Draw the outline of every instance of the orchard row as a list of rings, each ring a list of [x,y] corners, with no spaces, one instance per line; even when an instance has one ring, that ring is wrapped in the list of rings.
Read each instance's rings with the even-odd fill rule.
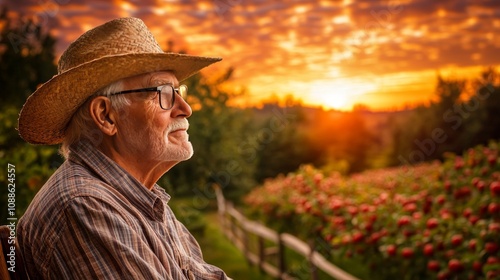
[[[462,155],[449,154],[443,163],[432,163],[369,171],[346,178],[336,174],[325,175],[309,166],[304,166],[295,173],[269,180],[247,196],[246,200],[250,213],[281,232],[289,232],[305,239],[320,238],[327,246],[321,246],[324,254],[357,260],[370,269],[370,279],[419,279],[500,279],[500,176],[499,143],[493,143],[486,147],[480,146],[469,150]]]

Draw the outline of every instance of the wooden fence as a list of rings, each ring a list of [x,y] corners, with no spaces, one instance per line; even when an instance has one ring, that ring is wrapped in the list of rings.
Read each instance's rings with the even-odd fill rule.
[[[242,252],[250,263],[257,266],[271,276],[280,279],[295,279],[287,273],[287,265],[285,257],[285,249],[287,248],[303,256],[307,264],[301,268],[306,268],[310,279],[318,279],[317,269],[319,269],[334,279],[343,280],[358,280],[358,279],[330,263],[320,254],[314,250],[314,244],[309,245],[295,237],[289,234],[285,233],[280,234],[254,221],[248,219],[234,208],[230,202],[226,202],[221,190],[217,188],[216,190],[219,218],[225,235]],[[257,238],[256,242],[251,242],[251,235]]]

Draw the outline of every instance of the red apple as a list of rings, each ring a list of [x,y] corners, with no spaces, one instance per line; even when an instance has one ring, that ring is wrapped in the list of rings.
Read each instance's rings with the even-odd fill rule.
[[[400,217],[397,223],[397,224],[399,227],[409,224],[411,220],[411,217],[409,216],[403,216],[401,217]]]
[[[436,198],[436,202],[440,205],[444,204],[444,203],[446,200],[445,196],[441,194],[442,195],[438,195]]]
[[[363,233],[359,232],[355,232],[353,235],[352,240],[354,243],[358,243],[362,241],[364,237]]]
[[[439,223],[438,219],[434,218],[431,218],[427,221],[426,225],[428,229],[433,229],[437,227]]]
[[[403,235],[408,238],[409,237],[410,237],[415,234],[415,231],[410,229],[404,229],[403,231]]]
[[[471,181],[472,185],[475,187],[477,187],[477,185],[481,179],[480,177],[474,177]]]
[[[437,277],[438,279],[439,280],[449,280],[450,275],[448,271],[443,271],[439,272]]]
[[[494,256],[490,256],[490,258],[489,256],[486,263],[489,264],[496,264],[500,263],[500,258]]]
[[[492,202],[488,205],[488,212],[493,215],[495,215],[500,212],[500,205],[498,203]]]
[[[434,246],[431,244],[426,244],[423,249],[423,251],[424,255],[428,256],[432,256],[434,253]]]
[[[476,261],[473,262],[472,266],[473,270],[479,273],[483,272],[482,271],[482,264],[481,262],[476,260]]]
[[[478,182],[476,186],[477,189],[481,192],[485,189],[486,185],[486,183],[485,182],[481,180],[481,181]]]
[[[445,246],[444,247],[444,242],[442,241],[438,241],[436,244],[436,249],[440,251],[444,250]]]
[[[451,182],[448,180],[447,179],[444,183],[444,188],[446,191],[450,191],[452,186]]]
[[[379,232],[375,232],[371,234],[369,240],[368,238],[368,243],[373,244],[377,242],[382,236]]]
[[[451,237],[451,244],[456,247],[462,244],[463,240],[463,236],[460,234],[456,234]]]
[[[347,244],[351,243],[352,239],[353,238],[349,235],[344,235],[341,240],[342,242],[342,244]]]
[[[486,275],[486,279],[499,279],[500,273],[500,271],[498,270],[489,270],[491,271],[487,271]]]
[[[415,203],[409,203],[404,206],[404,210],[411,213],[417,210],[417,204]]]
[[[396,254],[396,250],[397,252],[396,246],[393,244],[391,244],[387,246],[387,249],[386,249],[389,256],[395,256]]]
[[[325,240],[328,242],[331,242],[329,241],[333,240],[333,235],[332,234],[328,234],[325,236]]]
[[[476,250],[477,240],[475,239],[471,239],[468,244],[468,246],[471,251],[475,251]]]
[[[422,212],[414,212],[412,215],[413,219],[415,220],[419,220],[421,219],[423,215]]]
[[[354,206],[349,206],[348,208],[347,206],[347,211],[353,216],[357,215],[359,211],[358,207]]]
[[[448,263],[448,267],[450,271],[457,272],[463,270],[464,266],[460,260],[455,259],[451,259]]]
[[[465,218],[469,218],[473,212],[473,210],[469,207],[465,209],[464,208],[463,215]]]
[[[446,258],[450,259],[454,257],[456,255],[456,251],[452,249],[448,249],[450,250],[445,250],[447,251],[443,254],[447,257]]]
[[[439,271],[440,267],[440,265],[438,261],[434,260],[430,260],[427,265],[427,268],[431,271]]]
[[[495,254],[499,249],[499,245],[493,242],[486,242],[484,247],[487,252],[491,254]]]
[[[406,247],[404,248],[402,248],[401,253],[403,257],[408,259],[413,257],[414,253],[414,250],[412,248]]]
[[[486,176],[490,171],[489,167],[485,166],[480,169],[480,173],[482,176]]]
[[[475,215],[471,215],[468,220],[469,220],[469,222],[473,225],[475,225],[477,222],[478,221],[480,220],[480,217]]]
[[[489,231],[496,233],[500,233],[500,223],[492,222],[494,223],[490,223],[488,226]]]
[[[488,162],[490,166],[495,166],[497,162],[497,157],[494,155],[489,155],[488,158]]]
[[[500,196],[500,181],[495,181],[490,184],[490,190],[492,194],[496,196]]]

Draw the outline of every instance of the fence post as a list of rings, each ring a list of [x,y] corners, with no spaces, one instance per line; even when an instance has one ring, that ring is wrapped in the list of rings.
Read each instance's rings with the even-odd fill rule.
[[[216,189],[219,210],[223,217],[226,237],[232,241],[238,247],[243,247],[247,261],[251,264],[257,264],[261,272],[270,274],[274,277],[282,279],[290,279],[286,272],[287,267],[286,262],[285,251],[287,247],[305,257],[310,269],[310,279],[316,280],[319,278],[318,268],[336,279],[347,280],[360,280],[340,269],[326,260],[319,252],[316,252],[316,247],[325,249],[329,249],[329,245],[324,243],[321,239],[311,239],[306,243],[289,234],[284,233],[280,234],[258,223],[251,222],[234,208],[231,202],[225,202],[221,191]],[[266,254],[265,241],[277,242],[278,252],[278,268],[266,262]],[[250,242],[250,236],[257,236],[257,254],[253,254],[254,242]]]
[[[258,264],[261,271],[264,272],[263,266],[265,255],[264,257],[265,252],[264,239],[260,236],[258,236]]]
[[[232,216],[229,217],[230,225],[230,230],[233,242],[236,242],[237,238],[237,233],[236,227],[237,222],[235,218]],[[233,207],[232,203],[228,201],[226,205],[227,209],[232,209]]]
[[[243,251],[244,255],[248,262],[249,258],[248,257],[250,249],[249,246],[249,234],[247,231],[244,227],[244,225],[242,225],[242,241]],[[250,260],[249,263],[251,263]]]
[[[278,234],[278,263],[280,274],[280,279],[284,279],[283,278],[286,273],[285,253],[285,247],[282,240],[281,235],[282,234]]]
[[[308,258],[308,260],[310,268],[310,274],[311,280],[317,280],[318,278],[317,268],[314,264],[313,260],[313,256],[315,251],[315,243],[314,239],[310,239],[308,243],[309,243],[310,250]]]
[[[218,208],[218,215],[221,226],[222,229],[225,234],[228,229],[227,220],[226,206],[226,202],[222,192],[219,186],[215,184],[214,188],[216,195],[217,204]]]

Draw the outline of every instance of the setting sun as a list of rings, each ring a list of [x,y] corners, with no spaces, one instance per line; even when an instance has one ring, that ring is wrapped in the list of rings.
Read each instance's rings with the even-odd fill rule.
[[[369,92],[376,90],[376,86],[372,84],[352,79],[337,79],[333,81],[318,81],[311,84],[308,98],[303,101],[308,104],[319,105],[326,109],[350,110],[357,103],[360,96]]]

